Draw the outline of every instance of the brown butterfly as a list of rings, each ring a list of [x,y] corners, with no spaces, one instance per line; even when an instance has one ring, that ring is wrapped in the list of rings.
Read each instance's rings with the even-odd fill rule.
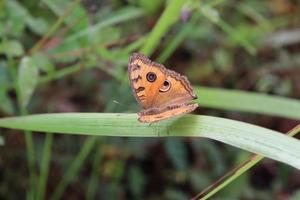
[[[197,99],[197,97],[194,93],[190,83],[185,76],[183,76],[173,71],[167,69],[161,64],[153,62],[141,53],[133,53],[130,59],[128,67],[129,80],[130,80],[132,91],[136,99],[143,109],[142,111],[138,113],[140,122],[151,123],[190,112],[197,108],[199,104],[188,104],[189,100]]]

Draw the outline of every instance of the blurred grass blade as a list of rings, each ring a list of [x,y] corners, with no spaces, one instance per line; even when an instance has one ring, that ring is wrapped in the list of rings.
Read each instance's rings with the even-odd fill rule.
[[[52,196],[50,199],[52,200],[56,200],[61,199],[64,192],[69,183],[71,183],[77,175],[78,174],[80,169],[91,150],[94,146],[96,144],[97,138],[95,137],[88,137],[85,142],[79,153],[71,164],[70,167],[64,175],[60,183],[59,183]]]
[[[49,169],[49,165],[51,158],[51,150],[53,139],[53,134],[51,133],[47,133],[45,139],[45,141],[43,151],[43,155],[41,163],[41,170],[39,179],[39,183],[37,193],[37,199],[45,199],[45,192],[47,184]]]
[[[31,57],[23,57],[18,68],[18,73],[15,80],[17,97],[19,107],[21,115],[26,115],[27,113],[26,107],[34,91],[38,81],[39,71]],[[28,165],[29,169],[30,183],[29,195],[32,200],[36,194],[36,187],[37,181],[35,157],[34,142],[32,134],[30,131],[25,131],[25,137],[27,152]]]
[[[150,56],[160,42],[161,39],[174,23],[178,20],[180,13],[182,7],[186,1],[182,0],[172,0],[174,1],[169,1],[166,8],[165,9],[157,23],[151,32],[146,42],[141,51],[142,52],[146,55]]]
[[[101,145],[102,141],[101,138],[97,138],[96,148],[95,152],[96,151],[93,156],[92,168],[90,176],[90,179],[87,188],[86,196],[86,200],[91,200],[95,199],[97,191],[98,184],[99,178],[99,171],[100,173],[99,166],[101,165],[102,157],[102,150],[103,150]]]
[[[42,38],[31,48],[30,53],[32,54],[36,52],[41,48],[45,41],[53,35],[61,25],[68,16],[70,15],[80,2],[82,0],[74,0],[68,8],[64,12],[50,28],[47,32],[48,33],[44,34]],[[51,2],[49,1],[47,0],[48,1],[46,2]]]
[[[189,22],[185,24],[173,38],[171,38],[169,42],[164,49],[157,59],[157,62],[164,63],[170,56],[178,47],[194,28],[195,24],[195,18],[197,17],[193,17]]]
[[[229,24],[219,16],[219,12],[210,5],[206,5],[201,7],[200,6],[201,13],[208,19],[213,23],[219,26],[224,32],[228,34],[228,36],[235,40],[236,42],[237,43],[242,45],[249,53],[254,54],[256,53],[256,47],[245,37],[241,34],[237,33],[236,35],[236,31],[234,27]]]
[[[228,172],[214,183],[202,191],[194,197],[193,196],[192,200],[199,199],[204,200],[209,198],[213,195],[219,191],[224,188],[237,178],[250,169],[262,160],[264,157],[260,155],[254,154],[247,160]],[[300,132],[300,123],[299,125],[295,127],[287,133],[287,135],[292,136],[293,136]]]
[[[195,87],[195,92],[199,97],[196,102],[198,102],[201,107],[205,107],[223,109],[229,110],[242,111],[254,113],[258,113],[276,116],[285,117],[293,119],[300,120],[300,101],[295,99],[286,98],[272,95],[261,94],[253,92],[248,92],[236,90],[220,89],[216,88],[202,87]]]
[[[128,53],[128,54],[132,52],[137,51],[137,49],[141,47],[145,42],[147,38],[147,35],[144,35],[144,36],[135,41],[128,45],[127,46],[124,50],[124,52]]]
[[[142,9],[137,8],[133,7],[127,7],[125,8],[120,10],[116,12],[111,14],[111,16],[96,24],[86,29],[76,33],[68,37],[64,42],[70,42],[78,39],[84,36],[87,36],[94,33],[94,32],[98,31],[103,28],[109,26],[129,20],[140,17],[144,14],[143,13]]]
[[[18,88],[20,97],[20,102],[19,102],[22,107],[26,107],[33,93],[35,88],[38,81],[38,77],[39,75],[38,70],[33,61],[31,57],[25,57],[21,59],[20,65],[18,71]]]
[[[46,7],[50,10],[56,15],[58,16],[62,16],[65,10],[66,10],[65,6],[66,8],[65,2],[57,3],[55,1],[49,0],[41,0],[42,3],[45,4]]]
[[[160,136],[167,137],[178,136],[187,137],[206,137],[261,155],[285,163],[294,167],[300,170],[300,141],[275,131],[246,123],[222,118],[207,116],[186,115],[182,117],[164,121],[150,125],[137,122],[137,114],[120,114],[116,113],[112,114],[106,113],[66,113],[64,114],[46,114],[7,118],[0,119],[0,127],[9,128],[21,129],[34,131],[63,133],[87,135],[104,136],[131,137],[156,137]]]

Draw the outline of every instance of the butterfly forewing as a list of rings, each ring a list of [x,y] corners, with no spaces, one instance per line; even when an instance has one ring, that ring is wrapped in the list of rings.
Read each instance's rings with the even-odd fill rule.
[[[160,86],[164,80],[165,76],[161,69],[157,67],[151,65],[151,61],[146,58],[147,57],[142,56],[139,54],[135,54],[131,57],[128,69],[129,77],[130,80],[133,93],[136,99],[144,109],[147,109],[151,107],[156,96]],[[147,80],[147,74],[152,73],[155,77],[155,81],[151,82]]]

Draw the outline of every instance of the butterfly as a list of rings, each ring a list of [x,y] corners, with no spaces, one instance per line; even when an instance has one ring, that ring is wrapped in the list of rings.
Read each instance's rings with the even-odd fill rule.
[[[129,60],[128,69],[128,73],[133,95],[134,95],[137,101],[143,109],[142,111],[138,113],[140,122],[151,123],[166,119],[191,112],[197,108],[199,104],[188,104],[189,100],[197,99],[197,97],[194,93],[191,85],[187,78],[174,71],[166,69],[163,65],[152,61],[142,54],[140,53],[133,53]]]

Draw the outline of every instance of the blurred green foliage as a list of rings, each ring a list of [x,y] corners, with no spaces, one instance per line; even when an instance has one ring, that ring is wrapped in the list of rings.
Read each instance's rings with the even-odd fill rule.
[[[298,1],[286,0],[261,1],[257,0],[238,1],[238,0],[189,1],[175,0],[162,1],[132,0],[125,1],[117,0],[98,1],[94,0],[73,1],[69,0],[1,0],[0,8],[0,117],[31,113],[64,112],[135,112],[139,109],[132,96],[127,79],[127,61],[132,52],[141,51],[170,68],[188,76],[190,81],[196,85],[254,91],[300,99],[300,38],[300,6]],[[25,140],[23,135],[10,130],[1,130],[5,146],[0,146],[0,199],[83,199],[188,199],[212,183],[235,165],[246,159],[248,154],[212,141],[176,138],[161,139],[99,138],[75,136],[27,134]],[[299,199],[300,181],[300,173],[289,167],[267,160],[242,177],[218,194],[216,199]],[[219,116],[245,121],[282,131],[286,131],[295,125],[296,121],[278,117],[268,117],[256,114],[244,114],[234,111],[220,111],[219,108],[229,109],[220,103],[209,108],[201,108],[198,112],[203,114]],[[213,96],[221,99],[224,91]],[[283,107],[279,112],[286,113]],[[28,175],[28,165],[31,170]],[[210,94],[204,92],[203,96]]]

